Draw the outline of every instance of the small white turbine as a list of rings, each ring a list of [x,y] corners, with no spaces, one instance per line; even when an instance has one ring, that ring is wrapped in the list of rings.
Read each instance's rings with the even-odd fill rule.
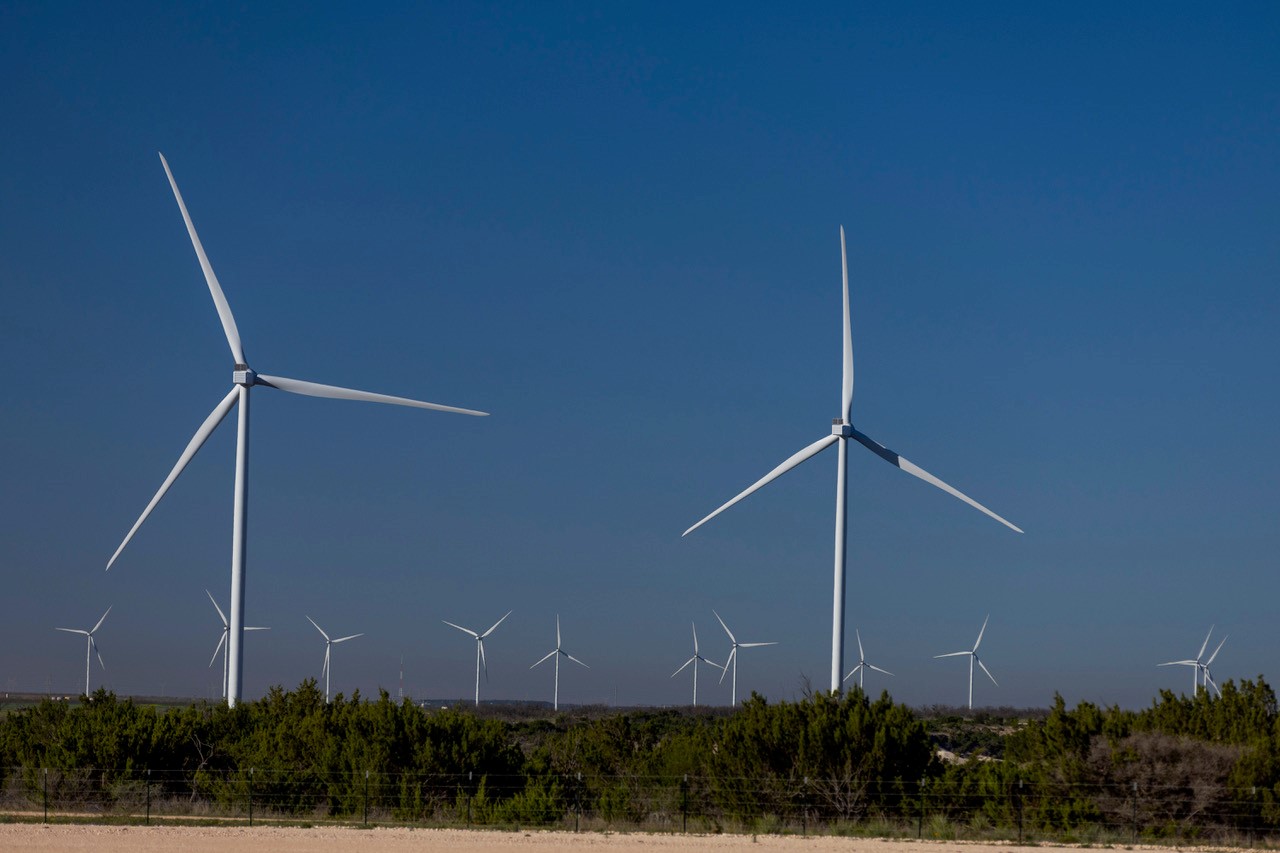
[[[732,646],[721,676],[719,683],[722,683],[730,668],[732,668],[731,706],[736,707],[736,671],[739,648],[746,648],[776,645],[777,641],[767,642],[739,643],[718,613],[713,610],[714,614],[731,641]]]
[[[228,657],[226,648],[229,634],[229,624],[226,616],[210,592],[206,588],[206,593],[218,614],[222,622],[223,627],[220,638],[208,666],[212,667],[220,652],[223,654],[224,662],[222,681],[222,697],[225,702],[227,696],[228,668]],[[256,631],[271,630],[267,627],[255,627],[245,626],[244,631]]]
[[[509,611],[482,634],[446,620],[441,620],[446,624],[472,636],[476,642],[475,706],[479,705],[479,689],[481,668],[483,667],[486,680],[488,680],[487,671],[487,663],[484,650],[484,641],[513,611]]]
[[[1193,698],[1197,695],[1200,685],[1200,677],[1203,673],[1207,673],[1208,662],[1201,663],[1214,627],[1212,624],[1195,659],[1180,660],[1158,664],[1159,667],[1179,665],[1183,665],[1191,667],[1193,671]],[[1208,661],[1211,662],[1226,639],[1225,637]]]
[[[693,670],[693,706],[697,707],[698,663],[701,662],[722,670],[726,668],[700,655],[696,630],[696,626],[691,623],[693,630],[693,656],[670,676],[673,678],[692,664]]]
[[[556,647],[545,656],[530,667],[532,669],[549,659],[555,657],[555,674],[553,700],[553,709],[558,711],[558,682],[559,660],[561,656],[586,668],[590,668],[588,665],[574,657],[562,649],[561,633],[559,617],[557,613],[556,620]]]
[[[84,695],[89,696],[90,671],[91,655],[97,655],[101,668],[105,671],[105,665],[98,649],[94,634],[102,625],[110,611],[110,605],[92,629],[88,630],[56,627],[56,630],[71,633],[86,635],[86,671]]]
[[[322,674],[325,680],[325,701],[329,703],[330,693],[331,651],[332,645],[364,636],[364,632],[335,639],[330,638],[311,617],[305,616],[324,638],[326,643]]]
[[[970,657],[969,668],[969,689],[968,708],[973,709],[973,687],[974,665],[975,661],[995,686],[999,685],[976,653],[979,646],[989,619],[989,614],[984,622],[972,650],[949,653],[935,656],[935,659],[956,656],[962,656],[966,655]]]
[[[858,630],[855,629],[859,653],[859,663],[844,677],[845,682],[856,673],[859,675],[858,683],[859,689],[863,689],[863,685],[865,670],[870,669],[890,676],[894,675],[888,671],[866,662],[865,657]]]

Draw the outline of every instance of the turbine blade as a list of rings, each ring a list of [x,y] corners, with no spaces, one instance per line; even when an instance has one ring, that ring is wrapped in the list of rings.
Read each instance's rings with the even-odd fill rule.
[[[736,640],[734,636],[718,613],[713,608],[713,613],[722,626],[732,643],[736,645]]]
[[[562,643],[561,637],[561,633],[560,620],[558,613],[556,619],[556,629],[557,639],[556,641],[557,645],[556,647],[558,651]]]
[[[721,669],[723,671],[726,667],[708,659],[704,657],[698,656],[698,660],[713,667]]]
[[[305,617],[321,634],[326,640],[327,644],[330,638],[311,617],[307,616]],[[327,650],[326,655],[327,657]]]
[[[1220,650],[1225,643],[1228,637],[1224,637],[1223,639],[1215,649],[1213,653],[1210,657],[1205,663],[1206,668],[1211,665]]]
[[[842,225],[840,231],[843,290],[843,360],[842,383],[842,405],[841,409],[844,421],[848,423],[850,418],[854,379],[854,370],[851,331],[848,274],[845,235]]]
[[[888,675],[893,676],[893,673],[876,666],[869,664],[865,665],[870,669],[877,672]]]
[[[847,681],[863,667],[861,663],[856,666],[846,675],[842,681]]]
[[[1022,533],[1022,529],[1018,527],[974,500],[892,451],[855,429],[851,429],[851,434],[854,439],[889,463],[912,475],[929,483],[959,499],[1017,532]]]
[[[406,398],[345,388],[306,381],[258,374],[256,378],[258,384],[264,384],[282,391],[308,396],[380,403],[412,407],[475,416],[488,416],[487,412],[448,406]]]
[[[698,640],[696,632],[696,624],[691,622],[692,631],[694,644],[694,649],[695,657],[697,657],[699,649],[698,648]]]
[[[973,653],[969,650],[956,652],[937,655],[934,656],[935,659],[955,656],[968,655]]]
[[[737,648],[736,645],[731,650],[730,654],[726,660],[726,663],[722,669],[722,675],[718,683],[722,684],[724,679],[728,673],[731,666],[736,657]]]
[[[1204,674],[1205,681],[1211,686],[1212,686],[1215,692],[1221,699],[1221,694],[1220,687],[1215,683],[1206,667]]]
[[[208,259],[172,173],[166,159],[160,153],[160,158],[184,220],[191,241],[196,253],[218,313],[233,356],[237,364],[244,364],[245,360],[237,327],[228,303]]]
[[[226,643],[228,636],[228,632],[224,631],[222,634],[209,663],[209,667],[211,668],[224,644]]]
[[[1197,656],[1196,660],[1198,661],[1202,658],[1205,651],[1213,630],[1215,626],[1211,626],[1211,627]]]
[[[338,643],[364,636],[364,632],[353,635],[350,635],[335,639],[331,642]]]
[[[977,639],[973,648],[975,653],[982,639],[989,620],[989,613],[984,621]]]
[[[227,618],[210,592],[206,588],[206,593],[219,615],[225,628],[229,625]]]
[[[858,630],[859,629],[855,629],[855,635],[857,639],[857,644],[858,644],[860,663],[865,657],[865,656],[860,638],[860,634]],[[843,228],[842,230],[842,236],[843,234]]]
[[[110,605],[107,610],[94,626],[89,632],[91,634],[95,633],[101,626],[107,617],[111,609]]]
[[[489,636],[513,611],[509,610],[507,613],[480,636],[482,638]]]
[[[66,628],[59,627],[54,630],[85,635],[87,636],[90,633],[87,631],[82,629],[78,629]]]
[[[554,649],[534,664],[530,666],[530,670],[531,669],[537,666],[546,661],[555,655],[559,650],[558,648]]]
[[[990,679],[997,687],[998,684],[990,672],[985,666],[985,665],[980,659],[975,656],[975,659],[982,670]]]
[[[681,536],[686,536],[693,531],[738,502],[838,441],[839,437],[835,435],[827,435],[794,454],[779,465],[762,478],[695,524],[684,532]]]
[[[738,648],[745,648],[766,646],[770,646],[778,644],[777,640],[770,642],[739,643]]]
[[[481,636],[472,630],[453,623],[446,620],[440,620],[445,624],[455,628],[477,639]]]
[[[1198,661],[1192,660],[1184,660],[1180,661],[1169,662],[1157,664],[1158,667],[1177,665],[1182,665],[1197,666],[1199,665]]]
[[[481,664],[485,677],[486,683],[488,683],[487,665],[487,661],[484,649],[483,638],[478,638],[477,640]]]
[[[131,539],[191,460],[225,417],[237,400],[239,393],[238,387],[233,387],[226,397],[217,405],[198,429],[170,473],[130,530],[107,564],[109,570]]]
[[[568,659],[572,661],[581,665],[586,668],[590,668],[589,666],[580,660],[569,654],[565,652],[562,652]]]
[[[673,678],[689,666],[689,665],[694,663],[697,658],[695,657],[691,657],[673,673],[670,677]]]
[[[105,672],[105,665],[96,642],[91,635],[90,638],[90,643],[95,655],[99,661],[101,667]]]
[[[242,629],[245,631],[265,631],[272,629],[269,627],[254,627],[246,626]]]

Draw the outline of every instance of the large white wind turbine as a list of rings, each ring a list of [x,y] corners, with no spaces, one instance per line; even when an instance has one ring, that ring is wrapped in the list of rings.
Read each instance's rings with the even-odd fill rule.
[[[1183,665],[1191,667],[1193,671],[1193,697],[1197,694],[1200,686],[1200,675],[1208,675],[1208,665],[1216,656],[1226,639],[1224,638],[1207,662],[1201,663],[1214,627],[1212,624],[1195,659],[1188,659],[1163,663],[1156,665],[1160,667],[1178,665]],[[1215,683],[1214,688],[1218,689]]]
[[[968,707],[972,710],[974,664],[975,662],[997,687],[999,685],[976,653],[983,636],[989,618],[989,614],[985,619],[976,641],[971,650],[936,655],[934,659],[956,656],[968,655],[970,659],[969,666],[969,684]]]
[[[105,671],[105,665],[98,649],[94,634],[102,625],[110,611],[110,605],[93,628],[88,630],[56,627],[58,631],[86,635],[86,674],[84,696],[89,696],[90,671],[91,655],[96,655],[103,670]]]
[[[481,668],[484,668],[485,676],[487,681],[487,664],[484,651],[484,640],[513,612],[509,610],[506,614],[483,633],[479,633],[446,620],[441,620],[446,624],[472,636],[476,642],[475,706],[479,705],[479,689]]]
[[[210,592],[206,588],[206,593],[218,614],[221,620],[223,627],[219,640],[208,666],[211,667],[221,651],[224,659],[224,667],[222,683],[222,696],[225,701],[227,694],[228,665],[227,642],[229,634],[229,624],[226,616]],[[271,630],[267,627],[261,627],[245,626],[244,631],[256,631]]]
[[[231,595],[230,599],[228,704],[233,706],[241,699],[242,683],[245,577],[247,550],[247,516],[250,389],[259,386],[309,396],[393,404],[483,417],[483,412],[258,373],[249,367],[232,312],[209,261],[166,160],[161,154],[161,160],[218,313],[234,360],[233,388],[215,407],[196,432],[167,477],[108,562],[109,569],[150,514],[191,460],[233,407],[239,404],[233,511]]]
[[[723,683],[725,677],[732,668],[731,706],[736,707],[736,672],[739,648],[745,648],[775,645],[776,641],[767,642],[739,643],[718,613],[713,610],[714,614],[731,641],[731,650],[725,664],[719,683]]]
[[[726,668],[700,655],[696,627],[691,623],[693,630],[693,655],[679,668],[670,676],[673,678],[692,664],[693,670],[693,706],[697,707],[698,663],[703,662],[722,671]]]
[[[933,485],[970,505],[1017,532],[1022,532],[1019,528],[944,482],[855,429],[850,422],[854,382],[847,265],[844,230],[840,230],[843,277],[843,369],[841,417],[833,420],[831,434],[816,441],[788,458],[762,478],[684,532],[685,536],[746,497],[834,444],[839,444],[836,497],[831,682],[832,692],[841,688],[843,668],[846,555],[847,448],[849,439],[855,440],[887,462]]]
[[[869,669],[892,676],[893,674],[881,668],[866,662],[862,644],[861,645],[860,634],[856,628],[855,633],[857,641],[859,656],[859,663],[844,677],[845,682],[856,673],[859,675],[858,683],[859,689],[863,688],[865,670]]]
[[[331,649],[332,645],[364,636],[364,632],[335,639],[330,638],[311,617],[305,616],[324,638],[326,645],[322,673],[325,680],[325,701],[329,703],[330,691],[331,657]]]
[[[558,613],[556,619],[556,647],[545,656],[530,667],[531,669],[554,657],[554,664],[555,674],[553,700],[553,709],[558,710],[558,682],[559,660],[561,656],[586,668],[590,668],[589,666],[571,655],[562,649],[561,633]]]

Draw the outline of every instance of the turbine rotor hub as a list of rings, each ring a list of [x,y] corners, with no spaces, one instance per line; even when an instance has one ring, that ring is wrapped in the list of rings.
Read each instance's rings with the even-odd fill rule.
[[[848,438],[852,436],[852,426],[848,422],[841,418],[832,419],[832,435],[838,436],[844,438]]]
[[[233,383],[238,385],[251,386],[256,384],[256,374],[247,364],[237,363],[234,368],[233,375]]]

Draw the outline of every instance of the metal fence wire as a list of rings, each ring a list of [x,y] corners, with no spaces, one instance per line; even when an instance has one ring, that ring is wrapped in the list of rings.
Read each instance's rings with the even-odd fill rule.
[[[249,767],[228,771],[128,767],[67,769],[6,767],[0,792],[0,816],[8,820],[157,822],[210,821],[245,823],[531,827],[536,826],[569,830],[616,829],[676,832],[814,833],[955,840],[1005,840],[1077,843],[1194,842],[1273,847],[1280,839],[1262,791],[1213,785],[1049,784],[1020,780],[991,789],[964,791],[935,789],[925,780],[871,783],[817,778],[681,777],[573,775],[514,776],[354,772],[324,775],[313,770],[261,770]]]

